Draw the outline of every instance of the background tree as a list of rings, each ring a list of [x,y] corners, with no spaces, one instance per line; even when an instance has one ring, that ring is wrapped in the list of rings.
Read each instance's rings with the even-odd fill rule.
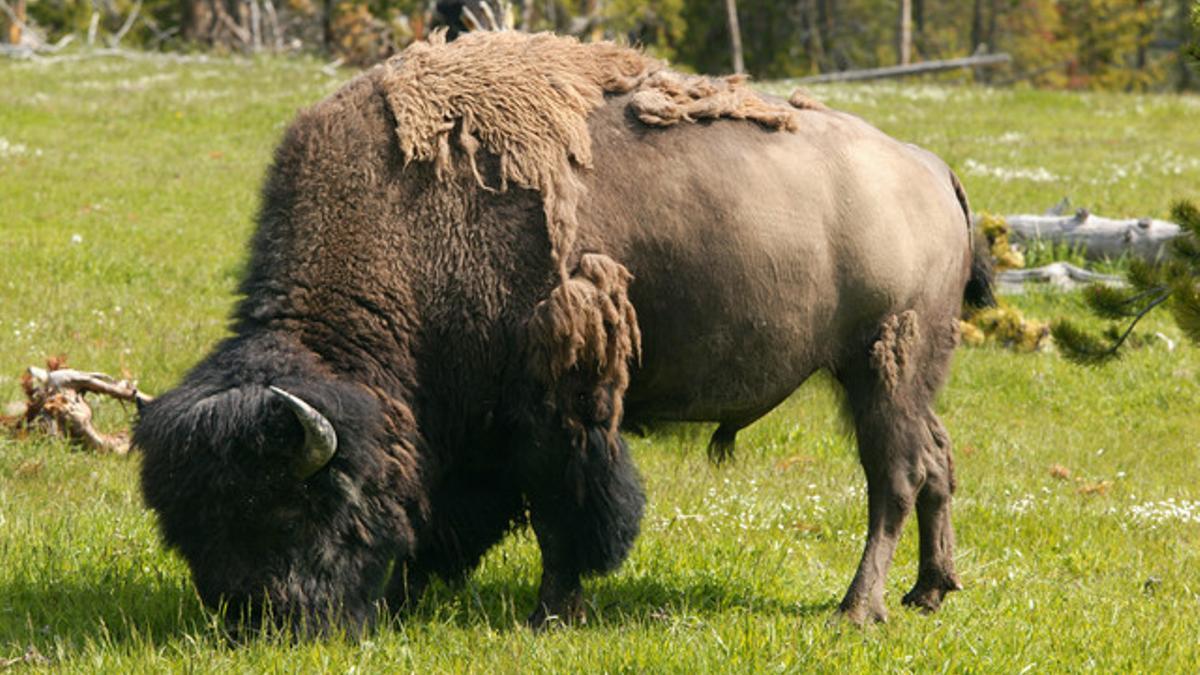
[[[735,2],[744,70],[761,79],[801,76],[838,70],[884,66],[900,62],[968,56],[980,48],[1013,55],[1010,67],[980,71],[980,76],[996,84],[1028,83],[1040,87],[1131,90],[1200,89],[1200,80],[1181,58],[1181,46],[1194,38],[1195,30],[1188,18],[1198,0],[802,0],[511,0],[516,23],[525,30],[556,30],[589,39],[620,39],[643,46],[683,70],[717,73],[737,70],[728,2]],[[190,44],[240,51],[304,49],[364,65],[384,57],[426,34],[439,0],[0,0],[16,14],[19,3],[27,3],[28,22],[51,42],[66,33],[95,34],[101,47],[123,30],[122,46],[181,47]],[[0,10],[0,40],[13,39],[8,13]]]
[[[725,5],[730,36],[730,40],[731,56],[734,72],[740,74],[744,72],[744,61],[743,52],[736,0],[725,0]]]
[[[898,0],[897,43],[897,64],[906,65],[911,62],[912,40],[912,0]]]

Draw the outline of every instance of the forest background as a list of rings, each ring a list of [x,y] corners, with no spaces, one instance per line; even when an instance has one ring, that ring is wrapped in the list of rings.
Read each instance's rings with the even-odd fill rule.
[[[967,56],[984,52],[1010,54],[1013,60],[1004,67],[973,71],[972,78],[998,85],[1029,85],[1046,88],[1134,91],[1179,91],[1200,89],[1200,75],[1184,56],[1183,48],[1197,37],[1191,18],[1200,8],[1198,0],[519,0],[510,5],[490,0],[500,16],[523,30],[553,30],[592,39],[615,39],[641,45],[681,69],[715,74],[735,70],[730,16],[736,17],[745,72],[764,80]],[[251,52],[316,52],[358,67],[381,60],[428,34],[458,0],[0,0],[1,41],[10,43],[8,51],[77,42],[100,47]],[[480,13],[479,0],[464,0]]]

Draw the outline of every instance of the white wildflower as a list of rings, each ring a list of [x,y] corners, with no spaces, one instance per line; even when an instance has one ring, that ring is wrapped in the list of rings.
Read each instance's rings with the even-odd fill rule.
[[[964,168],[966,172],[973,175],[993,177],[1005,182],[1017,180],[1026,180],[1034,182],[1052,182],[1060,180],[1060,177],[1052,173],[1043,167],[1027,168],[1014,168],[994,166],[990,166],[969,158],[964,161]]]
[[[1009,507],[1010,512],[1019,515],[1026,513],[1034,507],[1035,503],[1035,497],[1031,494],[1027,494],[1012,503]]]
[[[0,158],[16,157],[27,154],[28,150],[26,145],[17,143],[13,143],[4,137],[0,137]]]
[[[1142,525],[1147,525],[1152,528],[1173,521],[1184,523],[1200,524],[1200,501],[1169,499],[1161,501],[1145,502],[1131,506],[1128,511],[1130,518]]]

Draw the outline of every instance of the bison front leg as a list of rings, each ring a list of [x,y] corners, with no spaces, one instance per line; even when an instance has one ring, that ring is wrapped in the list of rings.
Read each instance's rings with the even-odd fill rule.
[[[592,427],[587,432],[584,447],[571,449],[577,454],[563,463],[551,462],[543,466],[559,476],[559,481],[539,482],[546,488],[530,491],[530,517],[541,550],[543,570],[536,608],[527,621],[533,628],[544,628],[549,622],[580,623],[586,621],[581,581],[584,576],[604,573],[614,570],[626,559],[639,531],[645,498],[640,479],[624,441],[617,437],[615,447],[605,427]]]
[[[533,376],[529,433],[534,451],[520,454],[525,458],[524,476],[532,523],[542,551],[543,574],[538,606],[529,619],[533,627],[541,627],[553,617],[570,622],[584,619],[580,576],[610,571],[624,561],[638,533],[645,500],[640,481],[618,429],[622,416],[624,394],[629,382],[629,365],[641,349],[636,314],[626,292],[632,277],[626,268],[604,254],[583,254],[576,269],[568,275],[534,309],[526,327],[529,372]]]
[[[415,607],[424,593],[429,583],[430,577],[430,571],[416,559],[397,560],[391,579],[388,583],[385,593],[385,599],[390,610],[397,614],[407,613]]]
[[[582,574],[581,566],[575,555],[569,524],[552,514],[553,507],[546,505],[532,514],[532,523],[540,549],[542,561],[542,575],[535,609],[527,619],[528,625],[538,631],[554,623],[573,624],[586,623],[586,613],[583,601],[581,580]]]

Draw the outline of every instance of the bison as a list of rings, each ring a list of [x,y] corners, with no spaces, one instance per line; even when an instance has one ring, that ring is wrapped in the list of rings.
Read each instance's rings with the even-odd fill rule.
[[[988,269],[974,248],[965,193],[938,158],[799,94],[788,101],[759,96],[738,80],[680,76],[639,52],[614,45],[508,32],[418,43],[300,114],[285,133],[268,174],[231,333],[176,386],[143,409],[135,429],[145,501],[157,514],[164,542],[185,557],[202,600],[256,626],[270,617],[310,631],[369,626],[383,604],[395,611],[411,605],[432,577],[461,578],[512,528],[528,522],[536,534],[544,572],[531,624],[582,618],[581,578],[617,568],[637,536],[644,503],[643,488],[618,426],[668,420],[719,422],[709,450],[717,459],[731,452],[736,432],[772,409],[818,369],[829,370],[844,389],[868,486],[869,525],[862,560],[839,609],[854,622],[885,619],[884,582],[903,523],[914,507],[919,521],[920,563],[907,603],[935,611],[946,593],[960,587],[952,562],[951,498],[955,485],[949,436],[931,408],[955,348],[961,303],[988,299]]]

